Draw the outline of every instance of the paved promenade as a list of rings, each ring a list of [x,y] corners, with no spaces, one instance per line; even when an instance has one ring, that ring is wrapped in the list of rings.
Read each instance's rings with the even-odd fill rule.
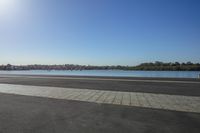
[[[129,106],[134,106],[150,108],[169,110],[181,111],[188,112],[193,112],[200,113],[200,97],[190,96],[169,95],[165,94],[142,93],[136,92],[130,92],[110,91],[96,90],[67,88],[53,87],[44,87],[34,86],[20,85],[0,84],[0,93],[17,94],[19,95],[34,96],[59,99],[73,100],[91,102],[97,103],[112,104],[122,105]]]
[[[26,76],[20,75],[0,75],[0,133],[77,133],[162,133],[200,133],[200,79],[182,79],[160,78],[137,78],[115,77],[92,77],[70,76],[38,76],[30,75]]]

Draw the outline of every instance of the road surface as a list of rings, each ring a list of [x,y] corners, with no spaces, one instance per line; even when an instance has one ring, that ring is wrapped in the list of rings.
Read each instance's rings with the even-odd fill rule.
[[[5,133],[25,133],[29,132],[34,133],[64,133],[68,132],[73,133],[125,133],[161,133],[159,132],[168,133],[200,133],[200,80],[196,79],[170,79],[148,78],[96,77],[52,76],[44,76],[0,75],[0,132]]]

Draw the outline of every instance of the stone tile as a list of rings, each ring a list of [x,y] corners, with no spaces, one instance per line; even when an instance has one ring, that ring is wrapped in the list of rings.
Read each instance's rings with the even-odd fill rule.
[[[94,102],[100,103],[104,103],[105,99],[109,96],[109,92],[108,91],[104,91],[104,93]]]
[[[146,98],[145,98],[143,93],[136,93],[137,98],[140,106],[143,107],[151,107],[149,103]]]
[[[102,95],[104,95],[102,94],[106,92],[103,91],[97,91],[94,96],[93,96],[86,101],[92,102],[96,102],[97,99]]]
[[[116,96],[113,102],[113,104],[117,104],[121,105],[122,103],[122,93],[120,92],[116,92]]]
[[[123,92],[122,95],[123,95],[122,100],[122,105],[129,105],[130,106],[131,105],[131,101],[130,92]]]
[[[130,93],[131,99],[131,106],[140,106],[139,102],[138,101],[136,93],[132,92]]]
[[[116,92],[110,92],[108,97],[104,100],[104,103],[112,104],[113,103],[116,96]]]
[[[200,97],[188,96],[171,95],[161,94],[146,93],[130,92],[108,91],[97,90],[79,89],[68,88],[50,87],[29,86],[25,85],[0,84],[0,93],[16,94],[20,95],[35,96],[60,99],[72,100],[85,101],[99,103],[113,104],[131,106],[145,107],[159,109],[172,110],[188,112],[193,112],[200,113]]]

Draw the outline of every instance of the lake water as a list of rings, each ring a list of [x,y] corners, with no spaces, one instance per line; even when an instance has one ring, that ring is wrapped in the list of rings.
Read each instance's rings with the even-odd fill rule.
[[[0,71],[0,74],[13,74],[30,75],[67,75],[84,76],[113,76],[130,77],[167,77],[184,78],[197,78],[200,73],[200,71],[132,71],[114,70],[81,70],[83,71],[75,70],[72,71],[68,70],[50,70],[52,71],[44,70],[31,70],[27,71]]]

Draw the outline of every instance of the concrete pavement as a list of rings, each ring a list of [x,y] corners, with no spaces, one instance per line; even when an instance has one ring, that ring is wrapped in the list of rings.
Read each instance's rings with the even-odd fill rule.
[[[75,77],[64,77],[57,78],[53,76],[44,76],[41,78],[34,76],[29,77],[25,76],[6,77],[1,75],[0,78],[0,133],[76,133],[103,133],[156,133],[200,133],[200,113],[199,109],[200,85],[198,79],[186,79],[132,78],[123,78],[99,77],[104,80],[98,80],[98,77]],[[126,81],[127,79],[132,81]]]
[[[59,99],[73,100],[91,102],[109,104],[114,104],[130,106],[134,106],[150,108],[161,109],[180,111],[189,112],[193,112],[200,113],[200,97],[190,96],[169,95],[165,94],[142,93],[136,92],[127,92],[98,90],[80,89],[69,88],[51,87],[46,87],[32,86],[22,85],[0,84],[0,93],[14,94],[30,96],[34,96]]]

